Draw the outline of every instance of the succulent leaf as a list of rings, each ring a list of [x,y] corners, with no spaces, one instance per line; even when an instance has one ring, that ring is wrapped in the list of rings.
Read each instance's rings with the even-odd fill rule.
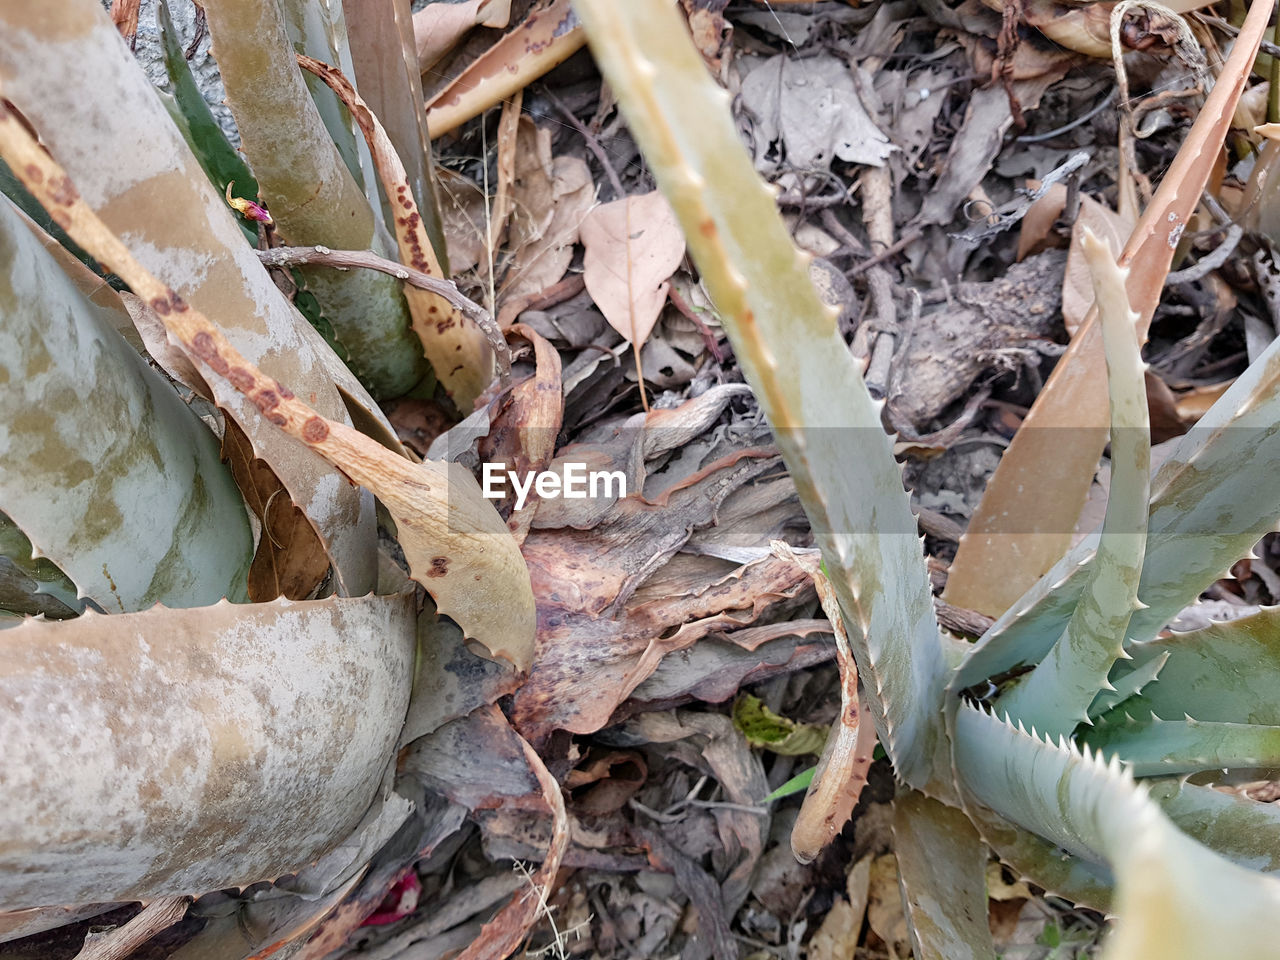
[[[335,249],[370,249],[384,257],[391,252],[378,238],[373,208],[336,148],[298,69],[279,3],[254,0],[216,0],[204,6],[229,104],[241,134],[242,148],[258,180],[262,198],[285,242],[295,245],[322,245]],[[298,268],[349,355],[353,371],[377,398],[399,397],[411,390],[427,373],[421,347],[409,328],[409,315],[396,278],[366,270],[341,272],[316,265]]]
[[[917,791],[900,791],[894,800],[894,850],[898,865],[900,887],[911,930],[915,957],[945,960],[994,960],[996,955],[988,920],[986,877],[987,852],[979,835],[962,810],[933,800]]]
[[[1116,762],[1109,764],[1060,740],[1057,746],[1014,727],[984,710],[962,705],[956,717],[956,762],[966,790],[982,804],[1000,810],[1015,822],[1078,856],[1110,865],[1117,877],[1116,911],[1120,919],[1103,952],[1107,960],[1193,960],[1213,956],[1280,956],[1280,948],[1271,932],[1275,911],[1280,908],[1280,880],[1249,871],[1222,857],[1180,832]]]
[[[1259,802],[1234,791],[1226,791],[1188,783],[1182,778],[1147,779],[1143,783],[1153,800],[1160,804],[1165,813],[1182,831],[1244,867],[1266,873],[1280,872],[1280,808],[1274,803]]]
[[[1082,734],[1081,741],[1104,757],[1116,757],[1123,762],[1139,777],[1186,774],[1215,769],[1280,767],[1280,726],[1272,726],[1196,720],[1163,720],[1153,715],[1142,718],[1108,718]]]
[[[114,330],[105,310],[87,300],[5,199],[0,204],[0,395],[0,506],[28,539],[76,584],[80,592],[111,612],[133,611],[161,601],[172,606],[203,606],[227,597],[245,600],[245,579],[253,542],[241,497],[220,458],[217,440],[179,396]],[[82,606],[75,597],[61,599],[74,610]]]
[[[399,536],[412,576],[432,594],[440,611],[456,619],[467,634],[525,670],[530,662],[537,616],[529,574],[514,538],[490,502],[483,498],[474,476],[460,465],[428,461],[415,465],[347,425],[325,417],[247,359],[201,311],[147,269],[84,201],[67,175],[0,100],[0,153],[22,172],[23,181],[58,218],[71,236],[120,273],[141,298],[150,303],[162,323],[224,404],[235,394],[247,398],[273,425],[342,471],[345,477],[376,493],[398,525]]]
[[[163,100],[196,158],[212,182],[220,189],[228,189],[228,184],[239,184],[235,194],[245,201],[257,201],[258,186],[241,154],[232,146],[199,90],[170,14],[167,0],[158,0],[157,13],[163,62],[172,94]],[[257,228],[246,224],[243,229],[249,241],[256,244]]]
[[[1177,445],[1153,479],[1146,552],[1137,598],[1146,606],[1133,614],[1127,635],[1131,645],[1148,641],[1267,533],[1275,529],[1280,512],[1274,489],[1274,464],[1280,461],[1280,343],[1278,339],[1244,372]],[[960,690],[1022,664],[1036,663],[1044,657],[1068,623],[1093,566],[1098,539],[1096,535],[1081,542],[994,624],[961,666],[950,687]]]
[[[769,421],[813,528],[850,629],[850,640],[879,737],[900,775],[909,785],[924,786],[946,767],[940,707],[943,661],[916,524],[879,413],[835,324],[834,313],[820,301],[808,276],[808,258],[797,251],[776,209],[772,193],[761,183],[738,137],[725,92],[709,76],[673,6],[661,0],[579,0],[575,4],[597,62],[616,94],[630,127],[682,225],[691,252]]]
[[[32,620],[0,632],[0,700],[11,706],[0,712],[0,737],[6,746],[0,776],[0,899],[7,907],[149,898],[245,885],[300,870],[346,838],[379,792],[408,705],[415,639],[415,612],[411,594],[178,609],[159,608],[107,617],[93,612],[62,622]]]
[[[1153,640],[1133,647],[1135,673],[1159,658],[1166,660],[1156,682],[1142,687],[1141,708],[1135,705],[1130,712],[1144,709],[1166,719],[1179,719],[1187,714],[1203,721],[1280,725],[1280,704],[1275,693],[1280,687],[1280,607],[1270,607],[1252,615],[1224,623],[1216,623],[1202,629]]]
[[[345,421],[345,408],[322,361],[331,351],[281,294],[244,239],[220,191],[211,185],[146,77],[100,5],[92,0],[49,0],[36,5],[0,1],[0,83],[7,97],[41,133],[41,139],[89,206],[101,211],[103,220],[114,233],[128,235],[142,263],[163,276],[184,302],[211,316],[244,356],[308,398],[324,416]],[[317,530],[331,559],[340,591],[359,595],[372,587],[376,568],[376,530],[372,495],[335,479],[331,469],[301,443],[281,443],[277,430],[250,399],[224,385],[218,401],[253,441],[256,455],[266,459]],[[128,165],[103,164],[102,156],[130,157]]]
[[[1112,482],[1100,539],[1088,579],[1065,630],[1043,661],[998,701],[1001,710],[1048,735],[1070,734],[1078,724],[1087,721],[1089,707],[1106,686],[1113,664],[1126,656],[1122,645],[1130,619],[1137,607],[1137,589],[1143,566],[1150,479],[1150,440],[1144,371],[1134,330],[1139,317],[1130,307],[1126,286],[1129,270],[1118,266],[1104,241],[1085,228],[1082,248],[1091,270],[1107,365],[1111,418]]]

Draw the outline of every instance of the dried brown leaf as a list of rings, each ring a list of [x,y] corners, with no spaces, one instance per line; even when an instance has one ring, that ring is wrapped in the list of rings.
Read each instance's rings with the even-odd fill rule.
[[[261,533],[248,578],[249,598],[255,602],[265,602],[282,596],[292,600],[308,599],[329,573],[329,562],[322,545],[303,512],[291,501],[279,480],[266,462],[254,456],[251,443],[233,420],[225,422],[222,451],[249,509],[259,520]]]
[[[581,237],[584,248],[584,277],[588,291],[610,325],[635,346],[643,345],[656,323],[666,299],[669,280],[685,255],[684,236],[673,210],[660,191],[629,197],[595,207],[581,224]]]
[[[517,27],[505,35],[449,85],[427,103],[430,135],[434,139],[452,130],[536,80],[584,46],[585,34],[578,22],[569,0],[553,0],[535,10]]]
[[[1104,356],[1095,310],[1089,313],[1001,460],[953,561],[944,598],[955,605],[998,617],[1065,553],[1106,440],[1109,417]],[[1120,256],[1119,264],[1130,268],[1127,290],[1133,307],[1139,313],[1138,332],[1142,340],[1157,306],[1174,252],[1214,166],[1264,32],[1269,6],[1255,0],[1227,61],[1192,128]]]
[[[535,348],[535,374],[514,386],[492,420],[489,432],[479,442],[479,455],[484,462],[503,464],[504,470],[516,472],[520,477],[544,470],[552,460],[563,417],[564,396],[561,384],[561,364],[559,354],[550,343],[525,324],[517,324],[508,329],[507,334],[525,338]],[[509,514],[508,525],[519,544],[523,543],[534,518],[539,501],[535,490],[530,488],[529,499],[522,509]],[[509,492],[504,504],[513,508],[513,492]]]
[[[475,400],[494,378],[494,356],[483,331],[459,309],[438,294],[406,283],[403,290],[416,332],[438,378],[461,411],[470,413]],[[394,224],[401,262],[434,277],[444,275],[408,182],[405,168],[382,126],[345,77],[336,69],[299,53],[298,64],[327,83],[348,108],[366,138],[394,214]]]
[[[519,122],[508,241],[509,259],[499,299],[504,305],[541,292],[562,279],[572,260],[581,225],[595,201],[595,186],[585,161],[574,157],[552,157],[550,150],[550,131],[535,126],[530,118],[522,117]]]
[[[1108,243],[1112,250],[1121,249],[1132,230],[1132,223],[1122,216],[1089,196],[1082,196],[1079,213],[1072,229],[1062,296],[1062,312],[1063,320],[1069,334],[1074,335],[1083,323],[1094,303],[1093,282],[1082,248],[1084,232],[1088,229]]]
[[[779,559],[797,565],[813,580],[822,607],[834,631],[841,684],[841,711],[828,739],[792,830],[791,847],[797,859],[804,863],[811,862],[841,831],[849,819],[865,785],[877,739],[874,729],[859,695],[857,667],[852,655],[842,613],[833,588],[822,571],[818,557],[812,555],[798,556],[786,542],[773,541],[771,548]]]

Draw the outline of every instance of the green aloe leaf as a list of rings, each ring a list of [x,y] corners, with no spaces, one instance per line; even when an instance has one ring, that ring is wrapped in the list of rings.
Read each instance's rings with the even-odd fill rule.
[[[1089,709],[1089,719],[1095,719],[1117,705],[1142,694],[1159,676],[1170,655],[1168,651],[1164,651],[1134,664],[1124,663],[1120,671],[1114,671],[1110,681],[1111,687],[1100,692]],[[1134,659],[1139,660],[1135,654]]]
[[[354,72],[343,0],[279,0],[289,38],[295,51],[333,65],[349,77]],[[376,175],[371,154],[350,113],[328,86],[313,76],[304,74],[303,80],[329,135],[353,178],[365,194],[375,212],[375,219],[381,220]]]
[[[175,609],[161,607],[108,617],[91,612],[63,622],[31,620],[0,633],[0,743],[5,745],[0,781],[0,900],[9,908],[50,904],[142,899],[241,886],[299,871],[345,841],[378,798],[408,703],[415,632],[412,594]]]
[[[1257,802],[1240,794],[1188,783],[1181,778],[1147,779],[1144,784],[1153,800],[1160,804],[1166,815],[1184,832],[1244,867],[1266,873],[1280,872],[1280,808],[1274,803]]]
[[[921,960],[995,960],[995,949],[988,923],[986,878],[987,850],[973,825],[961,810],[929,798],[916,791],[905,790],[895,796],[893,830],[900,885],[912,936],[915,956]]]
[[[0,610],[26,616],[42,614],[51,619],[65,619],[77,615],[83,604],[74,585],[67,576],[45,557],[35,558],[31,542],[6,514],[0,513]]]
[[[1188,714],[1199,720],[1280,726],[1280,607],[1272,607],[1243,618],[1133,646],[1134,672],[1146,669],[1154,660],[1165,660],[1156,682],[1143,686],[1140,697],[1120,705],[1135,715],[1140,711],[1152,712],[1163,719],[1179,719]],[[1125,674],[1115,682],[1118,686],[1131,675]]]
[[[1080,736],[1081,743],[1095,750],[1104,757],[1117,757],[1139,777],[1185,774],[1214,769],[1280,767],[1280,726],[1192,720],[1165,720],[1149,715],[1144,718],[1108,715]]]
[[[1078,905],[1109,913],[1114,894],[1114,879],[1108,867],[1073,855],[981,806],[969,806],[965,811],[985,842],[1002,862],[1013,870],[1020,879],[1029,881],[1043,888],[1047,895],[1060,897]]]
[[[1104,242],[1086,228],[1083,249],[1091,271],[1104,343],[1110,399],[1112,464],[1112,482],[1099,544],[1087,580],[1065,630],[1044,659],[998,701],[1001,710],[1050,737],[1069,733],[1089,718],[1088,710],[1100,692],[1109,687],[1108,676],[1116,661],[1125,657],[1123,644],[1131,616],[1138,609],[1137,594],[1145,550],[1150,468],[1150,440],[1144,369],[1134,331],[1139,317],[1130,307],[1126,286],[1129,270],[1120,268]]]
[[[245,579],[254,543],[242,499],[220,457],[217,439],[165,381],[115,332],[103,309],[86,300],[7,201],[0,202],[0,424],[0,507],[39,551],[70,577],[82,593],[110,612],[134,611],[158,602],[183,607],[207,605],[225,597],[246,599]]]
[[[383,257],[395,255],[379,238],[373,209],[333,142],[299,70],[278,0],[213,0],[204,6],[229,104],[238,125],[244,151],[259,182],[261,194],[283,240],[292,245],[321,245],[336,249],[371,249]],[[410,330],[409,317],[398,279],[372,270],[341,271],[308,265],[299,269],[350,358],[350,366],[377,399],[405,395],[426,375],[427,365],[419,342]]]
[[[975,800],[1077,856],[1110,866],[1117,878],[1116,913],[1120,919],[1103,952],[1107,960],[1201,960],[1205,957],[1278,956],[1280,951],[1271,930],[1276,909],[1280,909],[1280,880],[1249,871],[1222,857],[1178,830],[1117,762],[1107,764],[1061,740],[1055,745],[1031,736],[986,711],[963,705],[956,715],[956,766],[966,791]]]
[[[321,358],[332,352],[282,295],[245,241],[222,195],[212,186],[163,106],[155,88],[132,57],[101,5],[93,0],[44,0],[39,4],[0,1],[0,88],[34,127],[89,206],[97,210],[113,233],[127,237],[136,256],[190,304],[211,318],[245,356],[280,383],[289,385],[328,418],[346,420],[345,407]],[[338,590],[359,596],[372,586],[376,563],[376,531],[372,495],[346,483],[303,444],[284,441],[254,403],[226,383],[213,383],[219,406],[241,426],[254,444],[255,454],[267,461],[318,533],[333,564]],[[128,164],[103,164],[103,156],[130,158]]]
[[[1147,607],[1133,614],[1128,636],[1135,644],[1149,639],[1253,547],[1262,536],[1276,527],[1280,501],[1275,492],[1274,465],[1280,461],[1280,343],[1278,339],[1249,367],[1178,444],[1153,481],[1146,555],[1138,596]],[[1084,540],[995,624],[965,662],[952,687],[962,689],[1021,664],[1036,663],[1047,653],[1069,620],[1091,569],[1097,536]]]
[[[850,628],[851,645],[880,740],[903,781],[918,788],[930,783],[946,765],[940,702],[944,663],[920,541],[888,436],[881,427],[880,405],[869,396],[853,357],[837,331],[833,312],[819,300],[808,274],[808,258],[796,249],[777,211],[772,192],[760,181],[739,139],[726,92],[711,79],[674,7],[662,0],[579,0],[575,5],[598,65],[616,94],[632,132],[679,219],[692,254],[754,392],[766,414],[805,509]]]

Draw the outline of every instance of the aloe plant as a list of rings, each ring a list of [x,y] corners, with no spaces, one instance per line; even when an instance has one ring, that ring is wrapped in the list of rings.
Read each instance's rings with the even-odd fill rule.
[[[442,612],[498,658],[525,668],[531,655],[535,610],[529,576],[514,539],[471,475],[451,464],[411,461],[369,393],[274,283],[227,202],[223,177],[243,169],[181,87],[169,103],[151,86],[96,0],[57,0],[39,6],[0,0],[0,153],[40,223],[0,196],[0,628],[0,794],[0,910],[187,895],[296,874],[299,902],[333,905],[412,809],[390,786],[413,685],[416,645]],[[385,506],[409,569],[408,578],[380,562],[374,496]],[[131,292],[119,294],[44,231],[57,225],[83,258],[119,274]],[[418,365],[425,345],[408,333],[409,308],[394,276],[377,303],[395,302]],[[351,189],[349,205],[373,223],[368,196]],[[419,616],[411,579],[433,597]],[[298,89],[306,89],[291,46],[286,60]],[[490,347],[472,320],[460,335]],[[476,393],[488,367],[465,370]],[[337,179],[356,182],[340,158]]]
[[[737,137],[725,92],[708,76],[672,6],[660,0],[575,0],[592,49],[659,184],[680,217],[692,253],[794,478],[843,612],[870,716],[902,785],[895,812],[903,888],[917,957],[994,957],[984,913],[983,844],[1045,889],[1119,915],[1105,954],[1113,959],[1280,955],[1269,920],[1280,903],[1276,855],[1280,850],[1280,815],[1272,808],[1178,779],[1222,767],[1278,767],[1272,672],[1280,637],[1275,611],[1162,642],[1157,631],[1277,523],[1280,504],[1271,476],[1280,448],[1280,343],[1271,348],[1187,437],[1147,490],[1146,412],[1134,325],[1121,267],[1098,242],[1090,246],[1111,387],[1113,492],[1101,533],[1074,550],[973,647],[942,636],[933,613],[920,542],[880,414],[834,324],[807,280],[806,257],[797,251]]]

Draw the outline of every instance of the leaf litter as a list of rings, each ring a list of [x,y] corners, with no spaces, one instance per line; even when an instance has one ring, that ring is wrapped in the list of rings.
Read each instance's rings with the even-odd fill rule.
[[[894,851],[890,776],[882,760],[870,764],[861,796],[843,794],[832,841],[801,866],[789,849],[801,799],[763,800],[813,760],[769,750],[734,720],[743,696],[789,731],[840,725],[857,696],[811,572],[769,545],[801,557],[811,541],[805,518],[662,199],[584,51],[550,73],[493,41],[551,5],[512,2],[429,3],[416,15],[422,64],[451,125],[508,68],[525,78],[517,106],[490,99],[436,146],[449,257],[461,288],[496,313],[515,354],[512,385],[482,394],[466,423],[428,411],[391,417],[405,444],[424,454],[433,442],[467,470],[486,460],[555,472],[574,462],[623,473],[628,495],[596,500],[532,499],[523,511],[501,504],[533,579],[538,622],[527,674],[478,652],[428,603],[417,616],[419,659],[401,747],[397,789],[416,806],[365,873],[344,878],[324,900],[201,897],[193,951],[223,943],[233,929],[310,935],[301,957],[359,951],[377,958],[502,955],[760,957],[904,956],[906,937]],[[990,475],[1088,318],[1091,290],[1076,261],[1083,227],[1128,241],[1118,109],[1109,37],[1079,9],[1027,2],[1011,31],[975,0],[954,7],[903,0],[855,6],[834,0],[805,5],[683,0],[705,61],[731,93],[744,142],[803,240],[843,282],[848,339],[871,344],[892,325],[887,416],[905,436],[935,439],[901,447],[939,591],[955,557],[955,537],[935,535],[971,521]],[[1234,150],[1208,182],[1222,216],[1183,197],[1174,266],[1206,262],[1235,218],[1252,218],[1247,244],[1198,277],[1149,291],[1148,391],[1184,430],[1245,364],[1246,344],[1273,339],[1280,324],[1265,207],[1252,159],[1261,139],[1243,124],[1228,134]],[[1049,957],[1053,939],[1085,943],[1102,918],[1005,882],[994,863],[989,922],[1015,956]],[[254,482],[278,557],[263,589],[307,594],[324,575],[323,554],[262,476]],[[1147,17],[1126,34],[1129,96],[1139,104],[1195,81],[1166,26]],[[1280,542],[1273,535],[1211,598],[1227,612],[1279,601]],[[1167,101],[1160,123],[1134,146],[1140,168],[1156,181],[1202,109],[1203,97]],[[863,208],[877,168],[890,191],[873,230]],[[410,872],[422,887],[416,905],[384,902]],[[1051,450],[1037,461],[1046,492],[1058,460]],[[239,470],[262,468],[245,450]]]

